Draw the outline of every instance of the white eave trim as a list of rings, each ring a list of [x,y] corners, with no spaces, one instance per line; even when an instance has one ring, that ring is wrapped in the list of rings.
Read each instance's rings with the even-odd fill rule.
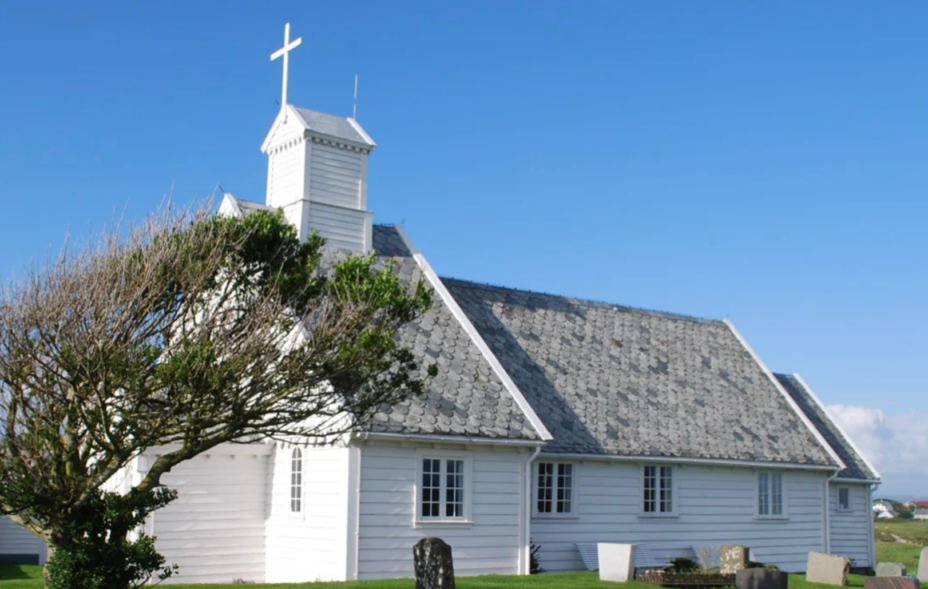
[[[543,441],[465,436],[444,435],[438,434],[406,434],[383,432],[366,432],[355,435],[357,441],[374,440],[405,441],[432,443],[442,443],[468,445],[490,445],[528,447],[539,447],[545,444]]]
[[[849,444],[856,454],[862,459],[865,464],[876,477],[876,480],[856,479],[843,479],[847,481],[855,481],[877,483],[881,482],[882,476],[876,468],[858,448],[851,437],[847,434],[840,424],[829,415],[824,405],[811,388],[801,376],[799,373],[793,373],[792,377],[796,378],[827,418]]]
[[[402,226],[398,223],[394,227],[429,282],[478,348],[502,382],[531,425],[544,441],[551,441],[553,437],[523,395],[508,373],[503,367],[474,326],[421,253],[412,242]]]
[[[376,143],[374,141],[354,118],[348,116],[347,120],[351,125],[365,140],[369,144],[368,148],[372,150],[372,149],[376,147]]]
[[[744,338],[729,319],[725,318],[723,322],[730,330],[743,347],[750,355],[756,363],[762,370],[777,390],[825,450],[840,467],[838,471],[845,469],[847,466],[801,409],[795,401],[783,387],[770,370]]]
[[[711,466],[720,466],[762,469],[804,470],[809,471],[834,472],[838,471],[835,466],[772,462],[768,461],[746,461],[730,459],[722,459],[675,457],[663,457],[589,454],[575,453],[559,453],[541,452],[539,459],[579,460],[592,461],[619,462],[646,464],[674,464],[683,465],[687,464]]]

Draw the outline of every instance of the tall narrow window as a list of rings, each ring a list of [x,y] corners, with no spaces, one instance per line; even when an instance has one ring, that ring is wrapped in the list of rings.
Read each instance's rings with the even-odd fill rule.
[[[565,463],[551,463],[543,462],[537,464],[536,493],[536,514],[573,514],[573,464]]]
[[[669,466],[645,466],[643,472],[643,512],[647,514],[661,514],[670,515],[674,513],[673,479],[673,468]]]
[[[298,513],[302,511],[303,483],[303,470],[302,451],[298,448],[294,448],[291,457],[291,465],[290,506],[291,512]]]
[[[465,516],[466,474],[464,460],[458,459],[436,458],[423,458],[421,464],[421,487],[420,512],[422,520],[463,520]]]
[[[783,477],[782,473],[776,473],[760,472],[757,476],[757,516],[767,518],[782,518],[785,514],[785,500],[783,486]]]
[[[847,487],[838,487],[838,503],[837,507],[839,511],[850,511],[851,508],[850,503],[850,489]]]

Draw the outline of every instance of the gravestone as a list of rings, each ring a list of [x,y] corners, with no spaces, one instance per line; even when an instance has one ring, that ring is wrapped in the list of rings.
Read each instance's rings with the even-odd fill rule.
[[[867,577],[865,581],[865,589],[920,589],[920,584],[918,579],[911,577]]]
[[[776,570],[771,570],[760,568],[748,568],[737,571],[735,585],[736,589],[788,589],[788,573]]]
[[[724,545],[720,547],[720,574],[735,574],[746,568],[749,561],[749,548],[739,545]]]
[[[919,564],[918,566],[917,577],[921,582],[928,583],[928,548],[923,548],[920,554]]]
[[[415,589],[455,589],[452,552],[451,546],[439,538],[423,538],[413,546],[414,565],[416,581]]]
[[[633,579],[635,567],[635,545],[631,544],[598,543],[597,548],[598,552],[599,576],[601,581],[626,582]]]
[[[835,556],[826,553],[814,552],[809,552],[808,560],[806,570],[806,578],[808,582],[827,584],[842,586],[846,585],[850,568],[850,561],[847,557]]]
[[[875,575],[878,577],[903,577],[907,574],[905,565],[897,562],[882,562],[877,564],[875,571]]]

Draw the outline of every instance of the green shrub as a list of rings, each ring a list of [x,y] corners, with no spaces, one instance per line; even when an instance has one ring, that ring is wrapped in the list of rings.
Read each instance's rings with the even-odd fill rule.
[[[665,569],[667,572],[676,573],[684,573],[695,572],[701,570],[700,565],[694,560],[687,558],[676,558],[671,561],[671,565]]]

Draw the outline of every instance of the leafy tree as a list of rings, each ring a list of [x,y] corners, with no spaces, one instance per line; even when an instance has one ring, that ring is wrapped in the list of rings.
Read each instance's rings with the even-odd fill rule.
[[[46,571],[48,587],[65,589],[124,589],[173,573],[138,527],[150,513],[174,499],[174,492],[161,487],[161,477],[178,464],[220,444],[299,439],[313,443],[328,444],[364,427],[377,408],[420,394],[436,367],[420,368],[409,350],[397,344],[396,331],[425,312],[431,305],[431,291],[421,283],[404,284],[388,265],[382,268],[373,254],[360,257],[334,255],[316,235],[303,244],[279,213],[259,212],[244,218],[221,218],[202,207],[178,213],[166,208],[127,230],[117,227],[66,251],[43,267],[29,270],[24,279],[2,285],[0,300],[0,511],[50,543],[54,551]],[[163,448],[139,484],[118,494],[108,482],[147,448]]]

